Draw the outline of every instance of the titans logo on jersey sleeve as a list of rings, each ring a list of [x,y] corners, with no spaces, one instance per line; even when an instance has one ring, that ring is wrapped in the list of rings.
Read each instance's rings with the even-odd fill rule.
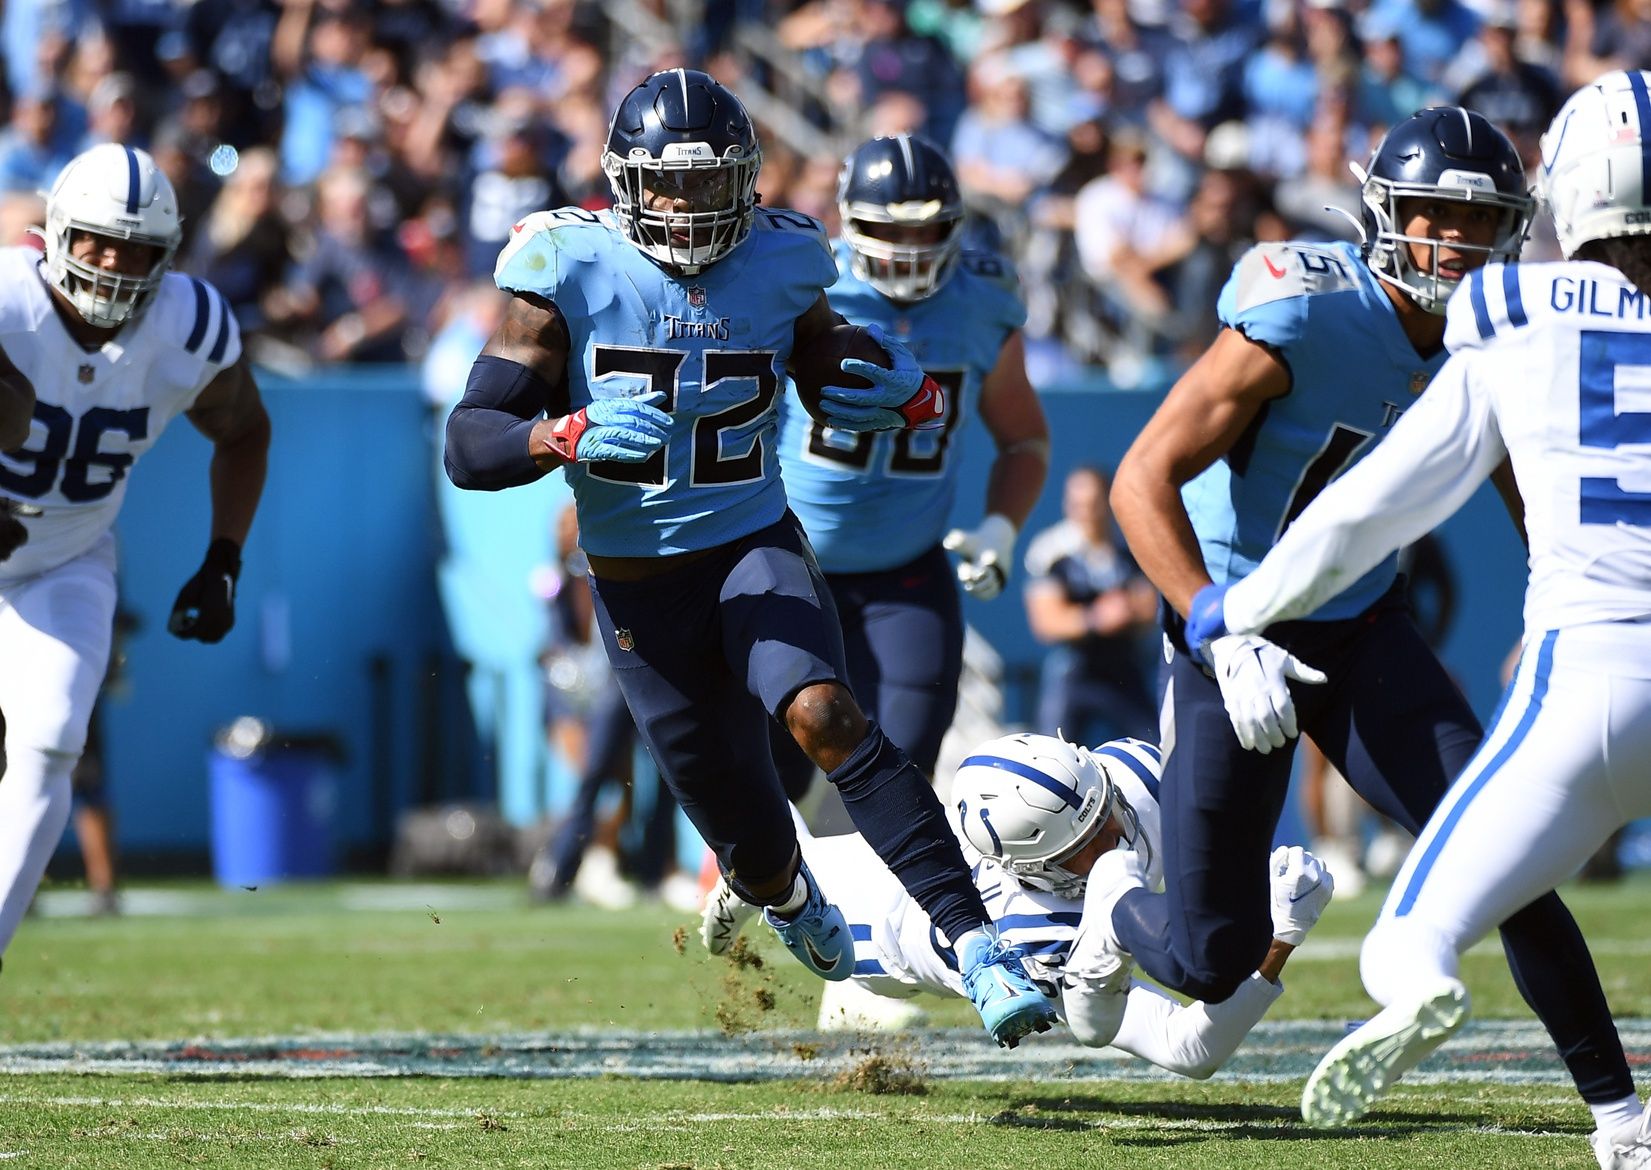
[[[834,431],[812,420],[789,391],[783,403],[780,448],[788,495],[827,573],[880,571],[906,564],[933,546],[943,533],[955,494],[959,427],[977,411],[981,388],[1008,337],[1025,323],[1026,312],[1013,267],[1003,258],[984,252],[964,252],[950,279],[932,296],[910,304],[898,304],[853,274],[853,252],[839,241],[836,253],[838,279],[830,294],[832,307],[854,323],[876,322],[905,343],[928,374],[947,388],[952,406],[941,430],[928,432],[853,433]]]
[[[750,236],[725,258],[692,275],[678,276],[658,265],[624,237],[608,214],[568,208],[532,215],[518,225],[499,259],[494,279],[503,290],[535,293],[557,304],[570,334],[566,409],[575,410],[599,398],[657,393],[673,421],[667,446],[644,463],[576,463],[564,469],[576,499],[585,549],[609,556],[669,555],[724,545],[779,519],[787,506],[775,446],[778,396],[797,320],[837,278],[819,222],[796,212],[758,208]]]

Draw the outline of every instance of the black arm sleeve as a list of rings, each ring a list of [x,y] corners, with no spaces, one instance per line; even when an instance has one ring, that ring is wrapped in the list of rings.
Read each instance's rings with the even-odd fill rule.
[[[463,398],[453,409],[446,424],[444,466],[449,479],[460,489],[495,490],[531,483],[547,473],[534,462],[528,450],[533,423],[548,413],[553,391],[546,381],[522,364],[487,354],[478,357],[472,367]]]

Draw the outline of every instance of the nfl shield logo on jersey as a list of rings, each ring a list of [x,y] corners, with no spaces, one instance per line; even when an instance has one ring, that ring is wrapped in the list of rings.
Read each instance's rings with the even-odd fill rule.
[[[1412,373],[1409,385],[1411,395],[1420,395],[1431,382],[1431,374],[1426,371],[1417,371]]]
[[[81,384],[90,384],[94,379],[94,367],[89,364],[81,364],[78,368],[78,379]]]
[[[686,296],[690,306],[697,309],[704,308],[707,303],[707,291],[703,286],[693,285],[687,289]]]
[[[616,628],[615,637],[618,647],[623,651],[629,652],[634,650],[635,643],[632,631],[628,628]]]

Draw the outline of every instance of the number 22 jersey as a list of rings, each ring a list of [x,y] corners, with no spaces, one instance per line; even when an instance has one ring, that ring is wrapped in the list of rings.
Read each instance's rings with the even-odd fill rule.
[[[496,264],[495,283],[505,291],[533,293],[556,303],[571,336],[564,401],[549,403],[553,416],[576,410],[598,399],[660,392],[672,422],[666,447],[641,463],[602,461],[566,465],[565,474],[575,494],[582,548],[596,555],[622,557],[673,555],[727,544],[780,520],[787,507],[775,446],[778,392],[791,351],[795,322],[837,278],[835,265],[819,222],[799,213],[757,208],[751,233],[732,253],[694,275],[676,275],[657,265],[624,237],[611,213],[568,208],[534,214],[519,223]]]

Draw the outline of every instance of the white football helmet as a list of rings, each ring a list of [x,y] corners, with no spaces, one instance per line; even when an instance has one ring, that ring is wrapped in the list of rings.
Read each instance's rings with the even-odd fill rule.
[[[65,166],[47,197],[46,274],[50,283],[67,297],[86,323],[103,328],[118,327],[140,310],[162,281],[181,239],[181,220],[174,187],[145,151],[117,144],[101,144],[75,157]],[[151,245],[160,250],[153,266],[143,275],[119,275],[74,259],[70,253],[71,234],[78,231]]]
[[[1647,121],[1651,121],[1651,74],[1643,71],[1613,71],[1578,90],[1563,106],[1540,141],[1542,162],[1537,181],[1537,192],[1553,214],[1557,238],[1564,255],[1569,258],[1588,240],[1651,234],[1651,190],[1647,190]]]
[[[1080,850],[1116,814],[1131,848],[1151,847],[1141,830],[1140,818],[1113,775],[1127,769],[1125,764],[1051,736],[1020,733],[988,741],[964,759],[952,782],[951,796],[964,837],[984,855],[1002,860],[1005,867],[1026,885],[1066,896],[1081,896],[1085,877],[1068,872],[1061,863]]]

